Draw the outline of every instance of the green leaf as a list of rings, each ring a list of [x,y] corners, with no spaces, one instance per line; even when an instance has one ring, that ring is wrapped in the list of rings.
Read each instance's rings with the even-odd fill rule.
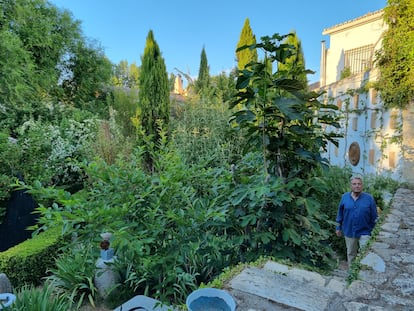
[[[243,89],[247,88],[250,83],[250,76],[247,74],[243,74],[238,77],[236,84],[236,88],[239,89]],[[247,71],[244,71],[244,73],[247,73]]]
[[[289,240],[291,240],[294,244],[299,245],[303,244],[302,243],[300,234],[298,232],[291,228],[287,228],[289,229],[284,229],[282,234],[283,238],[283,239],[286,243]]]
[[[255,120],[256,116],[251,110],[242,110],[237,112],[233,115],[233,119],[237,122],[241,124],[245,122],[251,122]]]
[[[231,201],[232,205],[237,206],[249,195],[249,192],[242,189],[240,190],[242,191],[235,191],[233,197],[232,196]]]
[[[257,223],[257,219],[256,215],[251,214],[241,217],[241,226],[244,227],[248,226],[249,225],[255,225]]]
[[[297,99],[291,98],[285,98],[277,97],[273,102],[273,103],[283,114],[288,120],[302,120],[303,116],[301,112],[299,110],[298,112],[298,107],[299,103]]]

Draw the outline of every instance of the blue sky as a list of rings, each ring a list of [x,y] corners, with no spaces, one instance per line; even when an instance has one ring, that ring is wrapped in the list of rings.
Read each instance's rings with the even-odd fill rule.
[[[140,65],[148,31],[152,30],[159,46],[166,64],[168,73],[178,73],[175,68],[196,77],[199,69],[201,51],[204,46],[206,52],[211,76],[235,67],[235,51],[245,19],[249,18],[251,27],[258,41],[262,36],[270,36],[275,33],[284,34],[295,30],[302,43],[307,68],[317,72],[309,78],[310,82],[319,81],[319,74],[321,47],[321,40],[329,40],[321,34],[324,29],[383,8],[387,5],[387,0],[289,0],[211,0],[207,1],[185,0],[50,0],[57,7],[67,9],[72,12],[74,18],[81,21],[84,35],[98,41],[104,49],[106,55],[114,64],[123,60]]]

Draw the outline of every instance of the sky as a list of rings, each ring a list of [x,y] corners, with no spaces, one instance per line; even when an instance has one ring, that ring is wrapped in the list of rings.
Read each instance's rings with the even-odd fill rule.
[[[111,62],[117,64],[123,60],[140,66],[148,33],[151,29],[162,53],[168,73],[179,74],[175,68],[193,77],[197,77],[200,65],[200,58],[203,47],[206,52],[210,75],[217,75],[224,71],[228,71],[237,66],[235,59],[235,52],[245,20],[249,19],[251,27],[258,43],[262,36],[271,36],[276,33],[286,34],[294,30],[301,41],[305,59],[306,68],[315,71],[314,75],[308,76],[310,83],[319,81],[319,73],[321,49],[321,41],[326,40],[329,48],[329,36],[322,36],[323,30],[386,7],[387,0],[256,0],[211,0],[205,1],[189,0],[48,0],[59,8],[71,11],[74,19],[81,21],[81,28],[85,36],[98,42]]]

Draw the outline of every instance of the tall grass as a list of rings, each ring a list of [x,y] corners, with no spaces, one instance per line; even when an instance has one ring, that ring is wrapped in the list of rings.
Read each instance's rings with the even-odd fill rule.
[[[62,296],[55,293],[53,287],[49,284],[45,284],[41,287],[35,287],[32,285],[26,285],[20,288],[17,292],[16,296],[16,300],[10,308],[11,310],[16,311],[61,311],[78,310],[79,308],[72,303],[71,299],[66,296]]]
[[[221,167],[226,166],[234,162],[241,157],[241,147],[243,140],[242,135],[231,128],[228,122],[230,116],[230,112],[227,106],[223,104],[203,105],[196,103],[187,102],[180,104],[180,109],[176,109],[175,118],[171,121],[172,135],[173,142],[176,148],[181,154],[185,163],[190,164],[203,163],[207,166],[214,167]]]

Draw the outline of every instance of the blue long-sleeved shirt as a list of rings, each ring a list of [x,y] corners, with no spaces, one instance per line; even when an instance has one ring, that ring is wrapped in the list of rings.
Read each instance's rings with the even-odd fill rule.
[[[375,201],[370,194],[363,192],[360,195],[356,200],[353,199],[350,192],[348,192],[343,195],[339,204],[336,222],[338,223],[337,230],[341,230],[346,237],[358,238],[362,235],[370,235],[372,230],[374,227],[378,216]]]

